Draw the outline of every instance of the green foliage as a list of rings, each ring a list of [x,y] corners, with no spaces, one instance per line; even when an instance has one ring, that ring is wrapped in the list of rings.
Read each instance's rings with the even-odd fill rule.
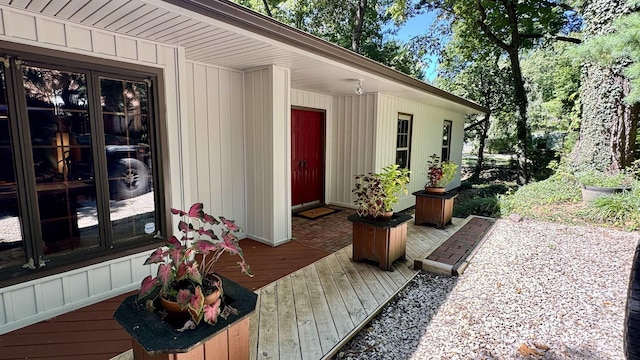
[[[393,206],[399,202],[398,192],[404,192],[405,196],[409,192],[406,186],[410,180],[409,176],[410,171],[395,164],[391,164],[383,168],[383,172],[375,174],[371,173],[355,176],[355,183],[352,192],[355,196],[355,203],[357,206],[357,212],[359,216],[366,216],[379,217],[385,213],[393,210]]]
[[[470,215],[476,215],[481,216],[494,217],[499,214],[500,208],[496,196],[489,197],[477,197],[463,201],[465,202],[458,201],[454,202],[453,217],[465,218]]]
[[[621,62],[626,65],[625,69],[623,73],[630,81],[631,89],[625,100],[629,104],[640,102],[640,30],[640,12],[633,12],[629,14],[621,16],[613,22],[613,32],[609,34],[594,37],[585,42],[580,49],[580,53],[588,60],[599,62],[602,66],[609,67],[615,66]],[[632,7],[634,3],[630,2]]]
[[[599,197],[590,202],[589,206],[580,213],[586,220],[597,221],[623,227],[629,230],[640,230],[640,186],[636,183],[633,191],[630,191]]]
[[[324,39],[332,43],[351,50],[356,22],[356,10],[359,2],[354,0],[344,1],[320,0],[267,0],[273,18],[279,21]],[[391,23],[391,14],[386,10],[392,5],[390,0],[368,0],[360,42],[360,54],[418,79],[423,79],[425,66],[423,62],[424,52],[401,42],[385,37],[391,31],[386,29]],[[233,0],[238,3],[256,11],[266,14],[263,0]]]
[[[521,187],[514,193],[502,195],[498,197],[501,215],[506,216],[512,213],[517,213],[523,216],[529,216],[536,217],[536,210],[538,206],[545,205],[567,203],[575,203],[581,201],[581,193],[578,184],[571,175],[563,173],[557,173],[547,179],[542,181],[529,184]]]
[[[576,174],[577,179],[582,185],[603,187],[610,188],[621,188],[630,187],[634,180],[633,174],[626,171],[598,171],[594,169],[590,169]]]

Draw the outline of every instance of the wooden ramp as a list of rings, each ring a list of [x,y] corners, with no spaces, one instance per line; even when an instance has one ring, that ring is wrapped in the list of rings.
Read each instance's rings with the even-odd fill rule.
[[[351,262],[352,248],[348,246],[266,286],[256,291],[259,296],[257,308],[251,323],[251,359],[302,359],[317,360],[331,357],[382,309],[387,302],[415,276],[416,271],[412,270],[414,261],[426,257],[468,220],[454,219],[453,224],[442,231],[431,227],[416,226],[409,222],[406,260],[394,262],[394,271],[382,271],[376,265]]]

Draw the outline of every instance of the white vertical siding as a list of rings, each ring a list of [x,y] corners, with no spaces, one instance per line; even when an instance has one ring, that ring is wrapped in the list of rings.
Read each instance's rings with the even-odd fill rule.
[[[427,182],[426,167],[427,161],[432,154],[441,155],[442,139],[442,128],[445,120],[453,121],[452,136],[452,146],[451,151],[452,161],[460,165],[463,140],[464,114],[440,108],[381,94],[379,98],[378,117],[378,130],[376,140],[378,146],[376,154],[376,170],[395,162],[396,151],[397,119],[399,113],[405,113],[413,116],[412,140],[410,158],[411,181],[408,187],[410,193],[421,190]],[[402,199],[394,210],[401,210],[415,205],[415,198],[410,194]],[[459,172],[457,178],[447,187],[451,189],[460,185]]]
[[[291,237],[291,210],[290,151],[290,73],[288,69],[271,66],[245,72],[245,112],[246,142],[247,222],[246,229],[248,236],[273,245],[288,241]]]
[[[163,45],[47,18],[43,16],[11,9],[0,5],[0,40],[120,61],[158,67],[163,69],[165,98],[158,101],[164,102],[166,125],[168,136],[169,160],[165,160],[166,170],[170,177],[171,199],[167,199],[169,204],[182,203],[183,186],[182,145],[187,142],[180,135],[186,132],[181,121],[186,121],[180,103],[184,77],[180,75],[184,62],[184,52],[173,46]],[[149,252],[144,252],[0,289],[0,335],[8,332],[136,289],[145,276],[157,272],[153,266],[143,266]],[[236,147],[242,152],[242,144]],[[244,214],[241,209],[237,214]]]
[[[328,158],[328,170],[331,174],[327,196],[329,202],[345,206],[352,206],[352,200],[351,191],[355,175],[374,171],[375,167],[374,159],[377,147],[375,133],[377,106],[377,94],[365,94],[364,95],[342,96],[334,98],[333,107],[333,121],[331,131],[327,131],[327,138],[332,144],[333,151]]]
[[[203,64],[186,62],[186,82],[188,86],[186,99],[188,111],[188,125],[189,133],[186,138],[191,139],[188,153],[185,157],[191,170],[189,174],[190,192],[187,206],[196,201],[203,202],[206,210],[215,215],[223,215],[230,219],[234,219],[239,226],[244,227],[248,224],[245,217],[244,176],[243,96],[242,81],[242,73]]]

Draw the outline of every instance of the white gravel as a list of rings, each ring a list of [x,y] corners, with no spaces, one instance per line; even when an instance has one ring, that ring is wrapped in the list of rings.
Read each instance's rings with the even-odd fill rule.
[[[463,274],[457,278],[421,273],[367,326],[337,353],[336,359],[600,359],[623,359],[623,323],[629,274],[636,244],[640,238],[639,234],[592,227],[578,227],[526,220],[519,223],[500,219]]]

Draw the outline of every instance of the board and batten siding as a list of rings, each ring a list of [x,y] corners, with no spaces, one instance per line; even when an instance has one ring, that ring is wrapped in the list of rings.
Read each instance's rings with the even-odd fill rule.
[[[291,109],[290,92],[290,70],[275,65],[245,71],[245,128],[246,150],[246,200],[247,214],[245,231],[249,237],[274,246],[289,241],[291,237],[291,174],[290,113]]]
[[[245,147],[244,138],[243,76],[242,72],[186,61],[187,96],[185,101],[188,114],[188,125],[189,153],[184,160],[189,161],[189,193],[185,195],[190,199],[187,203],[202,202],[205,206],[205,211],[234,220],[242,228],[246,227],[244,151]]]
[[[333,138],[329,135],[332,133],[334,125],[332,107],[333,103],[333,99],[331,96],[304,91],[293,89],[291,91],[291,106],[296,107],[319,110],[323,110],[325,113],[325,191],[325,202],[330,205],[332,202],[329,196],[331,192],[332,179],[335,173],[333,173],[330,164],[336,150],[333,145]]]
[[[347,96],[339,96],[334,98],[333,107],[333,126],[327,137],[332,144],[333,149],[327,165],[331,175],[329,179],[329,191],[326,196],[327,201],[337,205],[348,207],[353,207],[353,200],[351,191],[353,187],[355,175],[371,172],[375,170],[375,158],[377,150],[376,136],[377,96],[374,92],[361,95]]]
[[[462,148],[464,137],[463,131],[465,114],[437,107],[411,101],[383,94],[379,94],[379,98],[377,118],[376,148],[375,167],[376,171],[380,171],[384,166],[395,163],[396,159],[397,133],[397,121],[399,113],[412,115],[412,130],[410,156],[411,181],[408,186],[409,196],[401,196],[401,200],[394,210],[402,210],[415,205],[415,197],[410,193],[423,189],[427,181],[426,164],[432,154],[440,156],[442,147],[442,131],[445,120],[453,121],[451,145],[451,160],[460,166]],[[456,177],[446,188],[450,189],[460,186],[460,175],[459,170]]]
[[[0,40],[33,46],[35,50],[43,48],[119,61],[123,63],[134,63],[163,69],[165,97],[165,114],[168,137],[168,148],[178,150],[169,152],[169,158],[166,162],[166,171],[170,172],[171,190],[171,199],[167,199],[168,203],[182,203],[183,186],[180,136],[182,124],[175,119],[181,119],[180,86],[185,86],[178,75],[185,53],[174,46],[159,44],[60,21],[35,14],[8,8],[0,5]],[[142,265],[150,252],[144,252],[7,287],[0,289],[0,335],[136,289],[145,276],[156,272],[154,267]]]

